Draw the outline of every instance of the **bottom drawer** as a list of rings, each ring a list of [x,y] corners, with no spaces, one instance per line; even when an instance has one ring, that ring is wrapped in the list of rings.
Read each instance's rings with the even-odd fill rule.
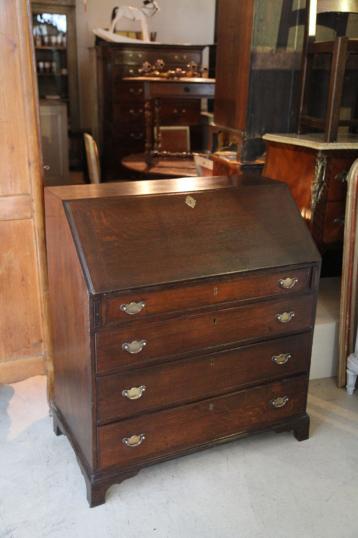
[[[308,378],[305,375],[295,378],[241,391],[228,395],[209,399],[196,403],[104,426],[98,428],[99,468],[103,469],[117,465],[123,466],[150,461],[161,456],[166,456],[228,437],[237,434],[266,427],[289,417],[305,413]]]

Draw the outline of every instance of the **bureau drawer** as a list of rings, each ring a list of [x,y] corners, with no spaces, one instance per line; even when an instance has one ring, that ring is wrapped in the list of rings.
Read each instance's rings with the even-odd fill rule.
[[[279,336],[294,332],[300,332],[313,328],[314,298],[311,294],[289,299],[270,301],[233,308],[225,309],[193,315],[183,315],[161,321],[137,321],[124,325],[117,330],[104,330],[96,333],[96,352],[97,372],[103,373],[124,367],[138,366],[163,358],[172,357],[194,352],[201,352],[207,349],[232,345],[241,341]],[[281,322],[277,317],[281,315]]]
[[[189,449],[221,440],[228,437],[260,429],[279,422],[289,417],[305,413],[307,382],[307,376],[302,377],[244,390],[233,394],[205,400],[200,402],[104,426],[98,427],[99,467],[102,469],[117,465],[123,466],[146,461],[162,456],[183,452]]]
[[[312,336],[310,332],[302,335],[288,337],[196,358],[177,361],[154,367],[137,369],[132,372],[97,378],[97,417],[99,421],[106,421],[129,417],[143,412],[180,404],[234,391],[243,386],[268,380],[305,372],[309,369]]]
[[[222,279],[217,279],[196,284],[183,286],[157,291],[142,291],[135,293],[127,293],[115,296],[111,295],[103,297],[100,307],[101,324],[105,325],[120,321],[132,320],[154,314],[158,314],[187,309],[195,309],[209,304],[213,304],[275,296],[284,296],[296,292],[307,291],[311,285],[311,267],[301,269],[276,271],[271,273],[257,273]],[[135,311],[135,315],[128,313]]]

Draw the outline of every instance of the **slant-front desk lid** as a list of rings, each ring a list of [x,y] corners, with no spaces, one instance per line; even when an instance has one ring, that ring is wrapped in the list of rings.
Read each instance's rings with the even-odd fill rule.
[[[55,194],[63,199],[66,213],[89,289],[93,293],[99,293],[138,288],[250,271],[319,261],[319,254],[286,186],[277,182],[253,181],[238,178],[192,178],[180,180],[148,181],[94,186],[79,186],[50,189]]]

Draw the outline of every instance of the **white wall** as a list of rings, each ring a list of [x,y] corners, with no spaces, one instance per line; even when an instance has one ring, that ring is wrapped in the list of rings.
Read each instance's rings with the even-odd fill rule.
[[[160,10],[154,17],[149,19],[150,31],[157,31],[157,40],[169,43],[176,43],[211,44],[213,40],[215,5],[215,0],[158,0],[160,8]],[[142,4],[141,0],[88,0],[87,17],[87,23],[90,30],[96,27],[108,27],[110,23],[110,15],[113,7],[117,5],[129,5],[140,7]],[[125,21],[119,26],[123,29],[141,29],[129,21]]]
[[[149,30],[157,33],[157,41],[168,43],[210,44],[213,42],[215,11],[215,0],[157,0],[161,9],[153,18],[149,19]],[[110,17],[113,6],[124,5],[142,6],[142,0],[87,0],[87,9],[84,0],[77,0],[77,26],[78,48],[81,124],[85,128],[90,126],[89,117],[89,111],[93,105],[88,91],[93,75],[90,64],[89,48],[94,46],[94,39],[93,28],[99,27],[108,28],[110,24]],[[129,21],[125,21],[121,24],[121,28],[131,30],[140,29]]]

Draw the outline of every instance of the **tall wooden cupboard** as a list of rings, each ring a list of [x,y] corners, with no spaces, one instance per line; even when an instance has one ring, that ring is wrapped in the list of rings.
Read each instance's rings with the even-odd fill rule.
[[[46,280],[44,266],[44,241],[43,236],[41,164],[38,123],[38,111],[35,76],[33,71],[32,40],[29,30],[29,6],[27,0],[0,0],[0,240],[0,383],[13,382],[35,374],[45,373],[44,359],[47,355],[47,345]]]

